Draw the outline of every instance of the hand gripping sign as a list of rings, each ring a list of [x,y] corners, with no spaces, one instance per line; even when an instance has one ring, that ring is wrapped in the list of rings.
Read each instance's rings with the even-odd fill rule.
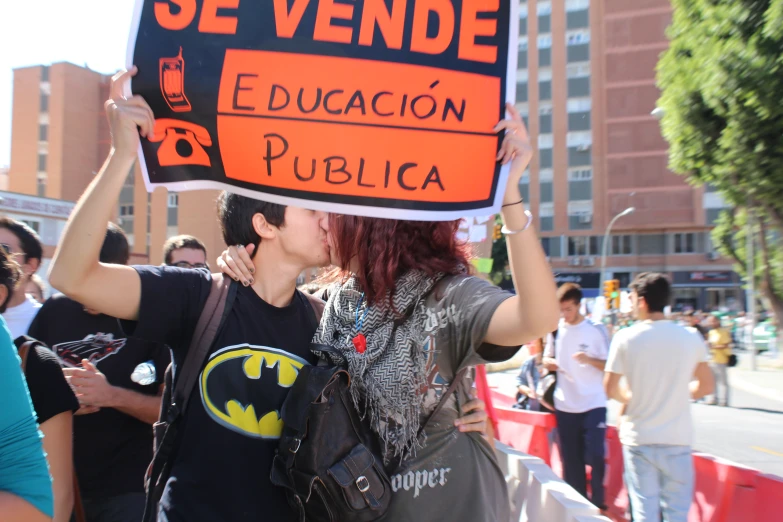
[[[131,89],[145,98],[156,116],[155,132],[141,144],[142,165],[149,191],[160,184],[174,190],[223,189],[274,202],[343,213],[404,219],[441,220],[494,213],[500,205],[507,172],[494,160],[503,136],[493,133],[493,126],[504,117],[504,101],[514,101],[518,26],[517,1],[500,0],[137,0],[128,51],[128,64],[139,67]]]

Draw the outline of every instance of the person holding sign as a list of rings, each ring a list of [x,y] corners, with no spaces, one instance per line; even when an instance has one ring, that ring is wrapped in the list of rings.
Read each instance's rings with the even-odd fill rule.
[[[488,444],[482,437],[456,430],[461,405],[469,399],[470,381],[461,382],[456,393],[425,427],[424,437],[417,437],[421,424],[433,411],[452,380],[465,368],[511,358],[528,339],[541,337],[556,328],[559,314],[553,275],[531,223],[532,216],[525,208],[517,185],[533,154],[528,136],[518,111],[508,104],[511,119],[498,123],[494,132],[507,131],[497,159],[511,165],[502,214],[517,295],[508,293],[469,273],[466,245],[457,240],[458,222],[429,222],[399,221],[333,214],[329,216],[329,244],[332,263],[343,271],[344,279],[330,290],[330,297],[313,343],[335,347],[338,353],[318,354],[348,369],[351,376],[353,398],[358,410],[368,416],[381,444],[394,493],[385,522],[428,522],[433,520],[503,522],[509,519],[509,501],[503,475]],[[230,275],[245,278],[251,264],[248,249],[230,248],[217,263]]]
[[[288,207],[223,192],[217,206],[224,241],[228,244],[249,244],[255,249],[250,277],[230,285],[231,305],[226,302],[224,321],[207,350],[205,363],[197,368],[198,381],[179,417],[178,439],[170,459],[160,502],[152,515],[157,521],[220,522],[292,522],[297,519],[286,501],[284,492],[269,481],[271,463],[283,427],[278,413],[300,368],[318,361],[308,348],[318,325],[309,300],[296,290],[296,278],[304,269],[328,265],[330,260],[325,213],[294,207]],[[107,221],[111,218],[124,181],[135,160],[141,136],[150,139],[154,125],[154,115],[142,96],[123,97],[123,86],[136,71],[119,73],[112,81],[111,98],[105,104],[112,135],[112,149],[102,169],[85,192],[71,216],[55,256],[49,278],[53,286],[86,307],[124,320],[124,327],[137,338],[171,346],[175,381],[184,362],[215,279],[204,269],[151,266],[132,267],[99,263],[99,255]],[[470,414],[463,422],[477,421],[463,429],[484,428],[485,413]],[[464,406],[465,414],[477,404]]]

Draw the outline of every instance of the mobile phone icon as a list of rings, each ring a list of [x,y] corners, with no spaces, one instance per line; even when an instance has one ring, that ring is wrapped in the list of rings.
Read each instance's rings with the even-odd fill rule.
[[[184,92],[184,73],[185,63],[182,54],[182,47],[180,47],[178,56],[171,58],[162,58],[159,60],[160,68],[160,84],[162,95],[173,112],[188,112],[192,110],[191,105]]]

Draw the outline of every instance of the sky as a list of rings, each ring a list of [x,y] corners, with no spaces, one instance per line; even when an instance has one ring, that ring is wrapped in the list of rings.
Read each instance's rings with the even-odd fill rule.
[[[98,72],[109,74],[125,66],[126,51],[133,8],[136,0],[1,0],[0,5],[0,167],[10,165],[11,127],[13,68],[66,61],[81,66],[86,66]]]

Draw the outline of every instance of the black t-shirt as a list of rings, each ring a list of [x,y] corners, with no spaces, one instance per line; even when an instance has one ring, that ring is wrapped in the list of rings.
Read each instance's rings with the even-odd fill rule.
[[[295,517],[285,498],[285,491],[272,485],[269,478],[272,460],[283,427],[278,412],[302,365],[315,364],[316,359],[309,349],[316,325],[306,298],[297,291],[289,307],[278,308],[265,302],[250,288],[240,286],[231,310],[212,347],[189,402],[182,426],[181,441],[160,504],[158,521],[178,522],[263,521],[267,522],[294,521]],[[174,373],[183,361],[199,316],[210,290],[211,278],[207,271],[145,266],[135,268],[141,277],[142,293],[138,323],[128,326],[135,336],[172,346]]]
[[[95,315],[86,312],[82,305],[60,294],[52,297],[43,305],[30,327],[29,335],[47,344],[66,367],[80,367],[81,359],[88,359],[104,374],[111,385],[150,395],[156,395],[170,358],[168,349],[162,345],[125,337],[116,318],[101,314]],[[150,425],[113,408],[103,408],[96,413],[74,417],[74,461],[81,492],[85,498],[101,498],[134,492],[143,492],[143,478],[152,456],[152,429]],[[134,383],[130,377],[136,366],[147,361],[154,361],[158,383],[146,386]]]
[[[57,356],[48,348],[38,345],[28,351],[25,374],[33,406],[37,415],[37,422],[41,424],[61,413],[70,411],[74,412],[79,409],[79,403],[64,376]]]

